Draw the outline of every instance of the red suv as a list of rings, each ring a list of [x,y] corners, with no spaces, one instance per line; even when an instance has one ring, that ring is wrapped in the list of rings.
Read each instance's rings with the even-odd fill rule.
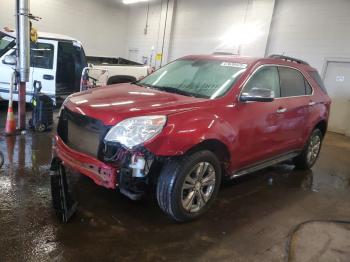
[[[114,85],[90,90],[72,95],[66,99],[61,110],[55,143],[52,170],[58,170],[63,167],[76,171],[91,178],[96,184],[111,189],[119,188],[120,192],[132,199],[137,200],[154,187],[160,208],[169,216],[177,221],[187,221],[200,216],[208,209],[216,197],[222,180],[235,178],[292,158],[297,168],[307,169],[312,167],[316,160],[320,151],[322,140],[326,132],[331,101],[327,94],[317,71],[305,62],[294,58],[275,55],[261,59],[224,55],[211,55],[209,56],[188,56],[174,61],[138,82]]]

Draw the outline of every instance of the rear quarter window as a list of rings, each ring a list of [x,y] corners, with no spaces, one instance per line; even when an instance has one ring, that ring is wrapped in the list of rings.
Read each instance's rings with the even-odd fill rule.
[[[310,72],[309,73],[309,74],[318,85],[321,89],[323,92],[327,94],[327,92],[326,87],[325,87],[323,82],[318,72],[316,71],[312,71]]]
[[[312,88],[306,79],[304,77],[305,85],[305,94],[307,95],[311,95],[313,90],[312,89]]]
[[[294,69],[285,67],[279,67],[280,84],[281,90],[281,97],[300,96],[305,95],[306,93],[305,80],[302,74],[298,71]]]

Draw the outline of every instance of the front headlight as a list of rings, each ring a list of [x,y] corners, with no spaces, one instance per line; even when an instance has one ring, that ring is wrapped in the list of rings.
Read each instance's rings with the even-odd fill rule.
[[[166,116],[159,115],[157,116],[144,116],[131,118],[124,120],[113,127],[111,129],[107,134],[104,140],[108,142],[118,142],[130,149],[135,146],[143,143],[151,139],[157,135],[162,131],[164,126],[166,122]]]

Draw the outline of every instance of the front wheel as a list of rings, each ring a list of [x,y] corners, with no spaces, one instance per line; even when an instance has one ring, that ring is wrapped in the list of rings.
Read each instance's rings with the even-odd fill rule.
[[[299,169],[310,169],[315,163],[319,155],[321,149],[323,136],[321,131],[318,129],[314,129],[304,149],[300,155],[294,158],[294,162],[295,166]]]
[[[207,211],[217,196],[221,181],[221,168],[220,163],[216,156],[211,151],[203,150],[192,154],[188,156],[184,156],[177,159],[173,159],[166,163],[161,172],[157,185],[157,198],[160,208],[169,216],[176,221],[181,222],[192,220],[200,216]]]

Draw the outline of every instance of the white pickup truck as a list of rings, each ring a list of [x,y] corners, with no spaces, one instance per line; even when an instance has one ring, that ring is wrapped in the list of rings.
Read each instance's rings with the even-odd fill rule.
[[[43,84],[41,92],[51,97],[57,104],[71,94],[80,91],[80,84],[82,71],[85,67],[108,69],[108,84],[118,83],[132,81],[143,77],[147,75],[149,70],[148,66],[141,65],[124,59],[92,57],[86,57],[81,42],[68,36],[39,32],[37,43],[31,43],[30,54],[30,80],[26,86],[26,101],[30,103],[34,90],[33,85],[34,81],[39,81]],[[0,31],[0,100],[9,100],[9,91],[10,81],[13,71],[14,66],[7,62],[13,60],[10,56],[15,56],[16,52],[16,34]],[[18,91],[15,90],[13,94],[14,101],[18,101]],[[89,59],[90,58],[92,63],[102,63],[100,64],[91,64]]]

